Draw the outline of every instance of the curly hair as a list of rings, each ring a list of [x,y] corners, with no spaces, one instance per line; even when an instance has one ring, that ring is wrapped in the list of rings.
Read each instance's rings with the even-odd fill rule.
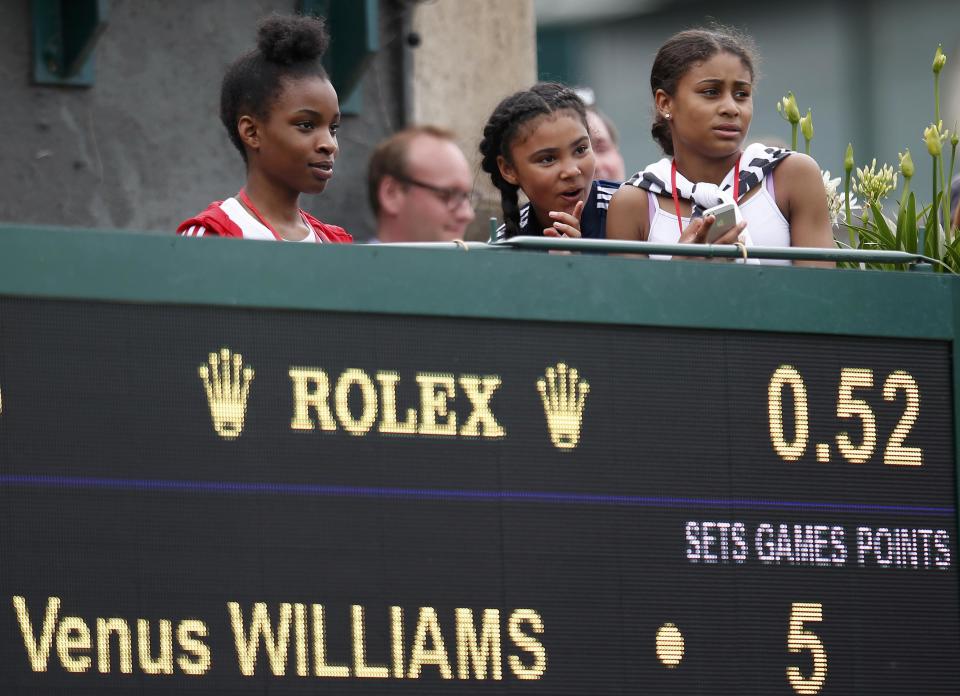
[[[503,99],[490,116],[483,132],[483,138],[479,147],[482,157],[481,168],[490,175],[495,188],[499,189],[507,239],[520,233],[519,187],[506,181],[499,170],[498,156],[511,163],[511,148],[522,128],[535,118],[565,110],[573,111],[587,128],[585,104],[573,90],[559,83],[541,82],[528,89],[517,92]]]
[[[739,57],[754,79],[755,77],[755,48],[750,38],[724,26],[710,29],[699,28],[679,32],[666,41],[657,52],[650,74],[651,94],[655,96],[659,89],[672,96],[676,93],[677,84],[694,63],[707,60],[722,51]],[[672,156],[674,152],[669,122],[656,110],[650,133],[666,154]]]
[[[221,85],[220,118],[231,140],[246,162],[247,155],[237,129],[238,119],[246,113],[259,118],[266,118],[273,104],[280,95],[284,81],[309,76],[316,76],[327,79],[327,74],[320,61],[330,42],[324,21],[319,18],[300,16],[270,16],[259,23],[257,33],[257,47],[236,59],[227,69]]]

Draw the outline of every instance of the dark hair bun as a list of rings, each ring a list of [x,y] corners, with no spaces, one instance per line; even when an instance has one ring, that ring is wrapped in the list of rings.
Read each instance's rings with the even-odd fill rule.
[[[259,50],[267,61],[283,65],[289,65],[317,60],[324,55],[329,43],[329,38],[324,21],[319,18],[300,16],[272,16],[259,23],[257,44]]]

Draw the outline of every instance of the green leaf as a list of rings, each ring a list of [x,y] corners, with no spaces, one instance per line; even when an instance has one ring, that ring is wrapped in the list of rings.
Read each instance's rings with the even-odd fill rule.
[[[941,256],[937,253],[938,241],[937,237],[939,204],[942,192],[938,192],[935,199],[929,209],[925,229],[925,239],[924,248],[920,253],[934,258],[938,258]]]
[[[860,249],[864,247],[864,242],[873,232],[872,228],[868,226],[845,225],[848,229],[850,235],[850,239],[856,244],[845,244],[846,248]]]
[[[954,237],[945,245],[943,261],[954,274],[960,272],[960,237]]]
[[[891,249],[890,243],[891,237],[887,236],[881,231],[874,229],[865,229],[859,236],[861,241],[860,248],[883,249]]]
[[[917,253],[917,221],[915,197],[911,191],[908,196],[905,209],[902,232],[898,221],[898,236],[902,238],[903,242],[902,248],[906,251],[913,253]]]
[[[906,214],[906,208],[905,201],[901,201],[901,204],[898,208],[898,212],[896,222],[896,247],[899,251],[904,249],[904,226]]]
[[[898,211],[896,222],[896,226],[898,234],[902,228],[904,220],[905,214],[905,205],[900,205]]]
[[[874,201],[871,205],[876,233],[875,238],[879,246],[884,249],[896,250],[896,238],[883,215],[882,209],[878,203]]]

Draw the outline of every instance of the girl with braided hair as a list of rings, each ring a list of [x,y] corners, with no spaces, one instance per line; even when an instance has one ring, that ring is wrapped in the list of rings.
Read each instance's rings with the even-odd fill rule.
[[[706,243],[715,217],[702,215],[704,210],[721,203],[733,203],[738,223],[717,238],[714,243],[755,243],[761,246],[834,247],[824,185],[818,164],[807,155],[756,143],[744,146],[752,117],[755,74],[751,41],[725,29],[692,29],[674,35],[658,50],[649,77],[656,114],[651,133],[667,156],[633,176],[615,195],[609,209],[608,237],[666,243]],[[809,265],[834,266],[824,262],[797,262]],[[766,263],[790,263],[785,261],[762,261]]]
[[[517,92],[501,101],[488,120],[480,146],[483,170],[487,172],[500,193],[504,222],[497,232],[497,239],[505,239],[518,235],[604,238],[607,204],[620,184],[594,180],[595,161],[587,125],[585,106],[573,90],[556,83],[538,83],[529,89]],[[530,202],[521,207],[518,196],[522,190]]]
[[[204,211],[180,224],[177,231],[181,236],[216,236],[315,243],[349,242],[353,239],[343,228],[323,223],[299,208],[299,198],[302,193],[321,193],[333,175],[338,146],[337,133],[340,123],[339,99],[320,61],[330,40],[322,20],[314,18],[273,16],[259,24],[257,48],[238,58],[228,69],[222,83],[220,116],[229,136],[246,164],[246,184],[235,197],[213,203]]]

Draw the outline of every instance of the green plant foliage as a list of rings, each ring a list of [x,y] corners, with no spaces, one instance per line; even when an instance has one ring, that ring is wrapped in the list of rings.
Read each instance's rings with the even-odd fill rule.
[[[897,176],[892,167],[882,164],[878,172],[875,158],[871,166],[856,170],[857,180],[853,181],[854,160],[852,146],[848,145],[844,159],[844,213],[834,219],[835,230],[840,233],[846,227],[849,244],[836,240],[837,247],[876,251],[881,250],[901,251],[926,256],[934,271],[960,274],[960,228],[953,226],[950,217],[950,186],[955,169],[958,134],[945,129],[940,118],[940,92],[939,77],[947,58],[938,45],[932,65],[934,84],[934,119],[922,132],[922,138],[932,162],[933,182],[930,204],[920,204],[910,188],[910,181],[914,173],[914,165],[908,148],[900,155],[899,170],[902,187],[895,202],[896,220],[891,219],[884,214],[884,203],[897,188]],[[796,150],[796,126],[801,121],[793,92],[788,92],[776,108],[790,124],[793,145]],[[881,270],[903,270],[900,266],[889,264],[868,264],[846,263],[842,267]],[[863,197],[863,207],[856,216],[851,213],[851,188]],[[807,153],[813,135],[811,122],[808,133],[804,132]],[[824,177],[825,186],[829,180],[828,172]],[[950,144],[949,159],[946,146]]]

